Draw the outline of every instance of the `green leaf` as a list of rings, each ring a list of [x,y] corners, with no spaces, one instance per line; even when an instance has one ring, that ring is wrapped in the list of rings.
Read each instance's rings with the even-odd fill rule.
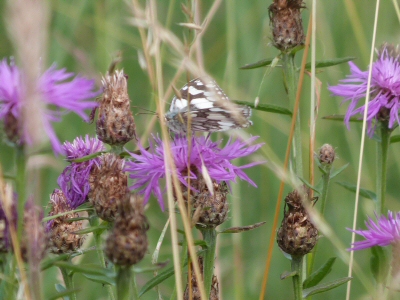
[[[316,271],[311,274],[303,283],[303,289],[311,288],[312,287],[317,285],[324,278],[330,273],[332,269],[332,265],[333,265],[336,259],[336,257],[331,257],[333,258],[329,258],[327,262]]]
[[[323,68],[333,66],[357,59],[354,57],[343,57],[345,58],[340,58],[332,59],[328,60],[316,61],[316,68]],[[310,62],[306,64],[305,68],[308,70],[312,69],[311,68],[311,62]]]
[[[346,164],[337,170],[335,170],[331,173],[330,178],[331,179],[335,177],[345,170],[349,165],[349,163]]]
[[[265,224],[267,222],[263,221],[265,222],[260,222],[252,225],[239,227],[233,227],[226,229],[223,230],[218,232],[219,233],[238,233],[252,230],[257,228]]]
[[[395,143],[400,142],[400,135],[393,135],[395,136],[391,136],[390,139],[390,143]]]
[[[160,262],[153,265],[149,267],[133,267],[133,271],[136,273],[140,273],[151,272],[157,271],[163,268],[168,264],[169,264],[169,262],[168,260],[164,262]]]
[[[262,67],[266,66],[271,65],[271,64],[274,59],[265,59],[258,61],[254,63],[247,64],[241,67],[239,68],[244,70],[249,69],[253,69]]]
[[[70,300],[70,297],[67,296],[78,292],[82,289],[78,288],[66,290],[62,285],[58,284],[56,284],[56,288],[58,291],[57,285],[61,286],[63,288],[62,292],[60,289],[59,293],[57,293],[51,296],[45,298],[48,300],[56,300],[62,298],[65,300]]]
[[[319,285],[306,289],[303,290],[303,298],[306,298],[312,295],[322,293],[337,287],[351,280],[353,278],[351,277],[344,277],[331,282]]]
[[[245,101],[235,100],[232,102],[234,102],[240,105],[246,105],[250,107],[255,110],[257,110],[274,113],[286,115],[292,116],[292,112],[290,110],[279,106],[267,104],[261,104],[257,105],[257,107],[252,103]]]
[[[360,188],[359,193],[362,196],[369,199],[374,200],[372,201],[377,201],[377,197],[375,193],[369,190]],[[348,183],[346,182],[335,182],[340,185],[346,189],[354,193],[356,192],[356,186]]]
[[[81,235],[91,233],[95,233],[100,234],[111,227],[109,225],[108,223],[106,224],[101,224],[97,226],[91,227],[86,228],[81,230],[75,231],[74,234]]]
[[[313,190],[320,195],[321,195],[321,191],[319,190],[315,187],[310,184],[306,179],[299,177],[300,181],[301,181],[308,187]]]
[[[337,121],[344,121],[345,116],[343,115],[328,115],[330,116],[325,116],[321,118],[323,119]],[[363,120],[358,117],[352,116],[349,121],[352,122],[362,122]]]
[[[154,277],[145,284],[144,285],[141,289],[139,293],[139,297],[140,297],[145,293],[161,283],[170,277],[174,274],[174,266],[171,266],[160,273],[156,276]],[[187,265],[188,264],[188,260],[186,259],[183,265],[183,267]]]
[[[100,275],[88,274],[82,273],[82,275],[91,281],[103,284],[106,284],[115,286],[116,284],[116,277],[114,272],[114,276],[104,275]]]
[[[42,222],[46,222],[68,214],[74,213],[78,212],[87,211],[93,210],[93,207],[84,207],[82,208],[77,208],[77,209],[65,212],[51,216],[46,217],[42,219]]]
[[[298,272],[296,271],[286,271],[280,275],[280,279],[283,280],[287,278],[292,277],[298,274]]]
[[[105,151],[101,151],[99,152],[98,152],[82,157],[75,159],[69,160],[69,162],[79,163],[84,162],[97,157],[103,154],[104,153],[108,153]]]
[[[71,263],[59,261],[61,262],[58,262],[54,263],[54,265],[59,267],[64,268],[73,272],[78,273],[93,275],[101,275],[105,276],[114,277],[116,276],[114,272],[99,265],[93,264],[87,264],[75,265]]]
[[[387,251],[385,248],[377,246],[373,246],[375,247],[371,247],[372,257],[371,255],[370,261],[370,265],[372,273],[376,281],[383,284],[386,283],[387,274],[390,267],[390,261],[388,257]]]

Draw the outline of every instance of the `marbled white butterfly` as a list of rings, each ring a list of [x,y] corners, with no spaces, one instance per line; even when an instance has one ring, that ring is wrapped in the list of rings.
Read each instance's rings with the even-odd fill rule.
[[[190,113],[190,122],[192,131],[202,131],[209,132],[224,131],[237,128],[246,128],[253,124],[249,119],[251,115],[251,108],[247,106],[239,106],[230,101],[228,97],[213,79],[206,77],[204,78],[196,78],[185,85],[180,91],[180,98],[176,95],[172,100],[169,112],[166,113],[165,117],[168,126],[170,130],[176,133],[185,133],[187,130],[187,124]]]

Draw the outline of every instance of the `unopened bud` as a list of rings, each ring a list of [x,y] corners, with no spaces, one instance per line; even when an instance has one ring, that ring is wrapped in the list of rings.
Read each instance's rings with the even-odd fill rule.
[[[319,152],[318,159],[322,166],[323,165],[332,165],[333,161],[334,162],[336,154],[335,153],[335,149],[329,144],[325,144],[320,148]]]

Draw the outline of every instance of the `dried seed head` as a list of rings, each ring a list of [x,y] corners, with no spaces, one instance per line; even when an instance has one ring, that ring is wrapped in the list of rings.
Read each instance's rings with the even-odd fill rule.
[[[88,199],[93,205],[98,216],[102,219],[111,222],[113,222],[117,213],[118,202],[127,197],[129,200],[129,194],[127,176],[123,170],[125,161],[113,154],[108,153],[101,156],[99,165],[93,167],[89,180],[90,184],[90,191],[88,195]]]
[[[190,295],[189,290],[189,282],[186,286],[185,292],[184,295],[184,300],[201,300],[201,296],[193,266],[193,263],[192,266],[191,270],[192,270],[190,278],[191,280],[191,294],[192,298],[189,298]],[[219,286],[217,277],[213,274],[211,289],[209,297],[210,300],[218,300],[219,298]],[[199,256],[198,261],[200,269],[201,270],[203,270],[203,258]]]
[[[383,43],[380,47],[378,51],[378,56],[381,57],[386,52],[388,56],[392,57],[393,58],[398,61],[400,60],[400,52],[399,45],[395,45],[387,43]]]
[[[70,219],[76,218],[80,217],[78,213],[69,213],[49,221],[46,226],[49,237],[49,246],[50,252],[57,254],[69,253],[77,251],[82,245],[84,239],[83,235],[74,234],[74,232],[82,229],[82,221],[77,221],[71,222]],[[49,212],[49,216],[51,216],[71,211],[71,209],[65,196],[61,190],[55,189],[50,198],[51,211]]]
[[[320,149],[318,157],[319,163],[320,161],[321,165],[332,165],[336,157],[335,150],[330,144],[324,144]]]
[[[303,206],[302,201],[311,201],[309,188],[304,186],[298,190],[295,190],[289,194],[285,199],[286,205],[283,220],[277,234],[277,242],[280,248],[285,252],[291,255],[300,256],[307,254],[314,248],[318,238],[318,231],[309,218],[307,211]]]
[[[37,266],[44,257],[45,256],[48,242],[48,237],[45,231],[45,229],[42,223],[43,215],[43,211],[38,207],[34,205],[32,200],[28,200],[25,207],[24,216],[24,234],[21,245],[21,251],[22,257],[25,261],[30,263],[31,267],[33,265]]]
[[[114,226],[106,241],[105,253],[107,256],[114,264],[122,266],[130,266],[142,260],[147,250],[148,242],[146,232],[149,228],[149,226],[143,210],[143,199],[138,196],[133,196],[130,198],[126,198],[118,203],[118,213],[114,223]]]
[[[189,196],[194,213],[193,219],[204,226],[209,227],[215,227],[223,223],[227,218],[229,207],[227,200],[228,188],[225,182],[218,183],[213,179],[211,183],[213,187],[213,195],[211,194],[204,178],[201,173],[196,170],[192,170],[196,175],[197,179],[191,180],[190,183],[191,188],[190,193],[187,186],[181,184],[183,198],[187,203]]]
[[[127,81],[123,71],[115,71],[113,75],[107,73],[102,81],[104,92],[104,94],[99,107],[99,116],[96,125],[96,132],[99,139],[105,143],[112,145],[122,146],[134,138],[136,138],[134,118],[130,108],[130,100],[127,91]]]
[[[290,50],[295,47],[304,44],[304,40],[305,38],[302,24],[301,9],[305,7],[305,6],[302,0],[275,0],[269,7],[270,18],[272,29],[274,44],[279,50],[284,51]]]

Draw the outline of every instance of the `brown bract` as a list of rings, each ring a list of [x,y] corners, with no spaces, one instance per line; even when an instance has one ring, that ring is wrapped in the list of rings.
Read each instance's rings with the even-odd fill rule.
[[[305,7],[305,4],[300,0],[275,0],[269,7],[269,12],[273,36],[274,46],[282,51],[286,51],[303,44],[305,38],[302,23],[301,9]]]
[[[96,132],[99,139],[100,140],[110,145],[123,145],[134,138],[136,139],[135,126],[134,118],[130,108],[130,101],[127,90],[127,81],[123,71],[114,71],[116,72],[112,75],[107,74],[102,81],[104,92],[104,94],[99,107],[99,116],[96,125]]]

